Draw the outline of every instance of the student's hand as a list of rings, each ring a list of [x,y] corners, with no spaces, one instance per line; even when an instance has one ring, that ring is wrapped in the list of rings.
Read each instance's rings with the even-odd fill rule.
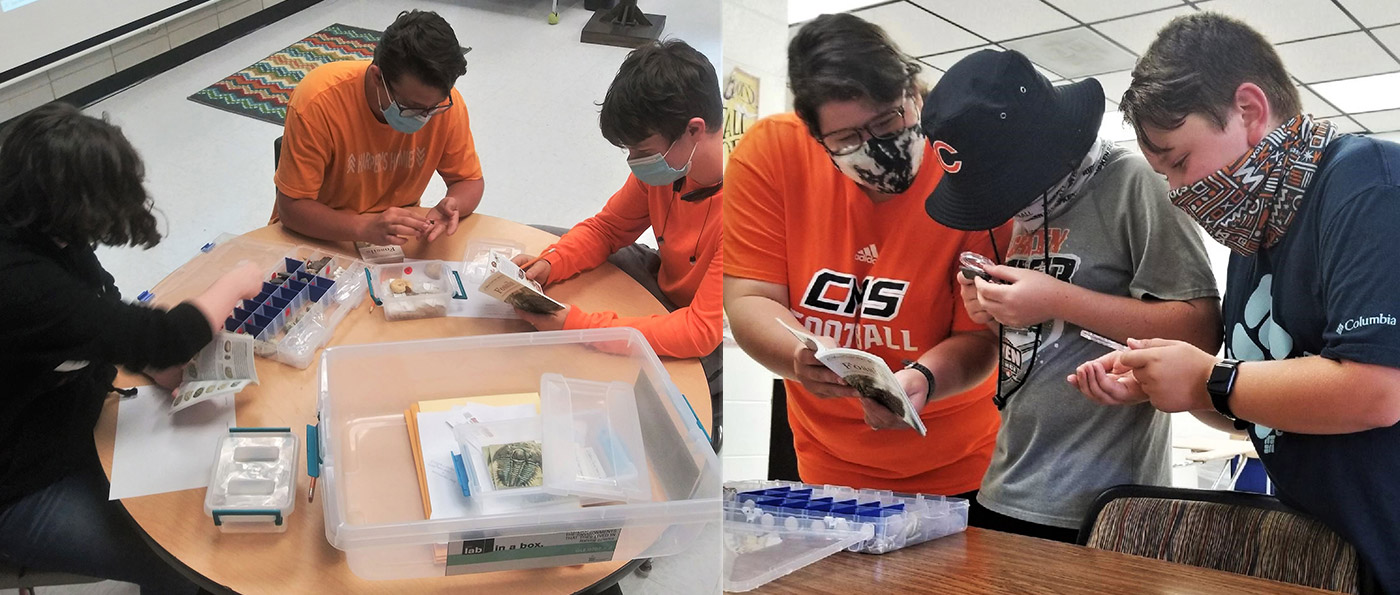
[[[1133,350],[1120,354],[1120,362],[1123,367],[1130,369],[1155,408],[1167,413],[1214,409],[1206,385],[1213,367],[1220,359],[1184,341],[1159,339],[1141,340],[1129,339],[1128,344]]]
[[[909,397],[914,409],[914,415],[918,415],[927,402],[928,392],[927,381],[923,374],[915,370],[903,369],[895,372],[895,376]],[[863,409],[866,423],[872,428],[877,430],[888,429],[914,429],[905,423],[902,417],[897,416],[875,401],[865,398],[860,399]]]
[[[1067,381],[1091,400],[1103,405],[1128,405],[1147,401],[1148,397],[1143,391],[1132,370],[1121,364],[1120,357],[1124,352],[1115,351],[1101,357],[1079,365],[1074,374],[1067,377]]]
[[[550,314],[538,314],[518,309],[514,311],[524,320],[532,325],[539,331],[545,331],[562,330],[568,315],[571,309],[571,305],[565,304],[565,308],[554,313]]]
[[[180,385],[183,379],[184,371],[184,364],[157,370],[152,368],[145,370],[146,375],[159,386],[168,390],[173,390]]]
[[[978,290],[974,279],[969,279],[959,272],[955,274],[965,308],[973,322],[980,324],[985,324],[989,325],[995,322],[991,314],[987,312],[978,297]]]
[[[431,242],[437,239],[445,231],[448,236],[454,235],[458,227],[460,210],[457,204],[457,199],[452,196],[445,196],[427,215],[430,227],[425,241]]]
[[[409,237],[418,237],[430,231],[432,227],[426,219],[402,208],[393,207],[380,213],[362,215],[359,220],[361,228],[357,236],[358,240],[377,245],[404,245]]]
[[[1018,328],[1028,328],[1055,318],[1058,304],[1065,296],[1070,285],[1041,272],[1027,269],[998,265],[987,270],[993,277],[1007,282],[1007,285],[988,282],[980,278],[974,280],[979,301],[987,313],[1005,327]]]
[[[537,283],[542,286],[547,283],[552,266],[547,260],[542,259],[528,269],[524,271],[528,279]],[[519,266],[523,266],[535,257],[523,254],[512,257],[511,262]]]
[[[848,385],[838,375],[816,359],[815,352],[798,341],[793,352],[793,379],[799,382],[810,392],[816,396],[825,398],[844,397],[859,397],[860,393],[855,388]],[[835,341],[829,337],[819,336],[818,338],[826,347],[835,347]]]
[[[202,293],[189,300],[205,317],[209,323],[212,332],[216,333],[221,330],[225,319],[240,301],[256,297],[261,290],[264,280],[264,271],[250,261],[244,260],[218,278]]]
[[[261,292],[265,271],[250,261],[244,260],[238,263],[235,268],[225,273],[211,286],[211,290],[216,290],[224,293],[235,301],[240,300],[252,299]]]

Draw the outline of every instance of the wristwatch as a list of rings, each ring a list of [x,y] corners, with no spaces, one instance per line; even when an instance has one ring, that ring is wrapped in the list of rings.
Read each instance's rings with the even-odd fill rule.
[[[1210,396],[1214,409],[1221,414],[1232,420],[1237,420],[1229,405],[1229,399],[1233,391],[1238,374],[1238,368],[1241,362],[1233,359],[1224,359],[1214,365],[1207,382],[1206,388]]]
[[[925,378],[927,382],[928,388],[926,395],[926,400],[931,397],[934,393],[935,382],[934,377],[930,369],[914,360],[904,360],[904,369],[913,369],[919,371]]]

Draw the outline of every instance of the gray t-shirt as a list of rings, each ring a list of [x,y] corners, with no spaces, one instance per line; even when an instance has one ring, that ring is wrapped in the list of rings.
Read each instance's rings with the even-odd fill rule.
[[[1003,394],[1009,394],[993,457],[977,499],[992,511],[1026,521],[1065,528],[1078,528],[1094,499],[1106,488],[1122,484],[1167,485],[1170,478],[1170,418],[1146,403],[1129,406],[1101,406],[1087,398],[1065,380],[1078,365],[1107,353],[1109,349],[1080,337],[1081,327],[1057,319],[1043,324],[1038,352],[1035,332],[1006,330],[1002,351]],[[1112,149],[1109,162],[1070,202],[1052,213],[1049,224],[1049,273],[1059,279],[1104,294],[1164,300],[1187,300],[1219,296],[1199,231],[1188,217],[1168,202],[1166,182],[1138,155]],[[1008,265],[1045,271],[1043,229],[1029,232],[1017,224],[1006,261]]]

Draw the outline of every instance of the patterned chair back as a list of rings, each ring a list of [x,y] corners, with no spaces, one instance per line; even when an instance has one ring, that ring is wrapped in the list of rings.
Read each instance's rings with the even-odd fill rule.
[[[1358,559],[1354,548],[1321,522],[1285,506],[1275,498],[1254,494],[1141,486],[1120,486],[1106,491],[1097,502],[1079,539],[1087,546],[1317,588],[1353,593],[1358,593]]]

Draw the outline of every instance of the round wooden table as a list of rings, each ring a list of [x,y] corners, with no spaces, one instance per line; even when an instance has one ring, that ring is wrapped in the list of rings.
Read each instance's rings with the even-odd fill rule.
[[[353,575],[343,553],[327,543],[319,494],[311,505],[303,499],[289,517],[285,534],[222,534],[203,511],[204,488],[123,499],[122,504],[158,550],[205,588],[243,593],[425,593],[450,592],[573,593],[621,577],[629,561],[409,580],[369,581]],[[307,423],[316,423],[316,363],[304,370],[261,358],[256,363],[261,384],[247,388],[236,397],[237,421],[243,427],[291,427],[299,436]],[[368,313],[368,297],[337,328],[329,346],[533,331],[521,320],[446,318],[386,322],[380,312]],[[642,287],[611,264],[550,287],[551,296],[591,311],[610,310],[628,316],[663,314],[666,310]],[[527,253],[536,254],[558,238],[549,233],[498,218],[474,214],[462,220],[454,236],[444,236],[430,244],[411,240],[404,248],[409,258],[461,261],[468,240],[479,238],[507,238],[524,244]],[[708,432],[711,420],[711,406],[705,375],[698,360],[661,359]],[[243,235],[248,239],[316,247],[358,257],[352,243],[318,241],[285,230],[279,223]],[[204,272],[196,279],[171,275],[152,289],[156,306],[169,307],[203,290],[212,272]],[[118,400],[108,398],[94,433],[103,468],[111,475]],[[123,373],[117,380],[118,387],[151,384],[142,376]],[[297,494],[305,495],[310,478],[299,472]]]

